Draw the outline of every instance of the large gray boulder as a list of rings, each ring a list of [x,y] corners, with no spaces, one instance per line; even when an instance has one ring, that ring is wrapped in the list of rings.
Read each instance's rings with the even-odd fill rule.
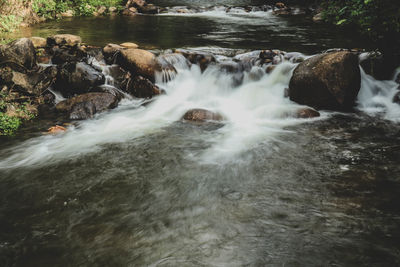
[[[361,78],[358,60],[357,56],[349,52],[343,51],[318,55],[308,59],[298,65],[294,71],[289,84],[289,96],[291,100],[303,105],[307,105],[317,109],[324,109],[342,111],[348,111],[352,109],[355,103],[355,100],[360,89]]]
[[[105,80],[105,76],[100,72],[89,65],[83,62],[77,63],[69,63],[63,64],[60,68],[54,88],[59,91],[66,97],[72,96],[76,94],[80,94],[89,92],[93,88],[100,85],[104,84]]]

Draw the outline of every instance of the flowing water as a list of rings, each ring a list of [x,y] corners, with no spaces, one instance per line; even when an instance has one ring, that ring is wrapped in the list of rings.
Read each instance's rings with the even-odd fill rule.
[[[356,112],[347,114],[323,111],[318,119],[294,119],[293,115],[300,106],[283,96],[296,63],[283,62],[268,74],[255,67],[243,74],[243,83],[236,84],[237,73],[229,73],[211,65],[203,73],[197,65],[188,66],[183,58],[171,57],[178,72],[172,80],[167,82],[159,74],[157,84],[167,92],[145,105],[139,99],[125,98],[116,109],[70,126],[66,133],[54,136],[41,134],[50,123],[46,118],[26,126],[18,136],[0,139],[0,266],[396,266],[400,265],[400,166],[400,106],[391,102],[398,86],[394,81],[376,81],[362,71],[362,83]],[[187,46],[216,53],[220,62],[230,62],[233,56],[257,48],[269,48],[268,43],[283,50],[312,54],[328,47],[357,45],[357,41],[337,38],[327,29],[313,41],[311,26],[297,25],[269,13],[228,16],[211,10],[211,14],[137,16],[144,23],[133,29],[126,24],[119,30],[131,34],[122,36],[111,27],[92,33],[91,19],[41,25],[32,32],[45,35],[62,27],[71,32],[70,26],[84,23],[76,32],[99,44],[131,38],[159,50]],[[223,123],[193,124],[180,121],[181,116],[190,108],[205,108],[223,114]],[[262,21],[281,26],[270,43],[262,31]],[[225,27],[228,36],[236,36],[234,40],[224,39],[224,33],[214,33],[218,27]],[[126,18],[94,19],[111,25]],[[163,34],[158,36],[136,33],[140,30]],[[146,23],[156,23],[161,29],[145,28]],[[205,25],[211,25],[207,32],[199,33]],[[113,80],[108,76],[107,86],[112,86]],[[103,73],[108,74],[108,68],[103,66]],[[175,27],[183,22],[193,23]]]

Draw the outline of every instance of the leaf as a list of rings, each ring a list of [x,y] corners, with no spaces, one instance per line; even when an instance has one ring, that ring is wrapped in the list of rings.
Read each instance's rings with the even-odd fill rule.
[[[339,21],[335,24],[337,25],[341,25],[346,22],[347,22],[347,19],[343,19]]]

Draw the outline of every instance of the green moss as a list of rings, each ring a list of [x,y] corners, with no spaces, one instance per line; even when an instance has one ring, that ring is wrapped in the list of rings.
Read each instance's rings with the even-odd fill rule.
[[[0,112],[0,135],[11,135],[15,134],[15,133],[21,124],[21,119],[14,117],[9,116],[2,112]]]

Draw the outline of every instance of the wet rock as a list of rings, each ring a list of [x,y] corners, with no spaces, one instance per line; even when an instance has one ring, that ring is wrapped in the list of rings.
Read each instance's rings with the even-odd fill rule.
[[[31,40],[34,47],[37,48],[43,48],[47,46],[47,40],[45,38],[39,37],[30,37],[29,39]]]
[[[307,108],[302,108],[298,110],[297,109],[296,116],[298,118],[310,118],[319,117],[320,115],[320,113],[314,109],[305,107]]]
[[[324,109],[344,111],[348,111],[353,108],[355,100],[360,89],[361,79],[357,56],[349,52],[336,52],[332,53],[318,55],[308,59],[298,65],[294,71],[289,84],[289,96],[291,100],[303,105],[307,105],[317,109]]]
[[[104,6],[100,6],[97,11],[98,14],[100,15],[104,15],[104,14],[107,10],[108,9]]]
[[[394,96],[392,100],[393,102],[399,104],[400,106],[400,91],[398,92],[394,95]]]
[[[97,86],[104,84],[105,80],[104,75],[91,66],[83,62],[77,63],[65,63],[60,67],[59,72],[57,76],[57,80],[54,86],[56,90],[60,91],[64,97],[69,97],[78,94],[87,93],[91,89]]]
[[[152,98],[153,96],[161,94],[161,90],[148,79],[142,76],[138,75],[133,77],[126,79],[126,81],[122,83],[122,88],[124,88],[126,92],[127,92],[133,96],[140,98]]]
[[[74,15],[74,14],[73,10],[68,10],[59,14],[61,15],[61,16],[65,18],[73,17]]]
[[[136,48],[140,47],[136,44],[131,42],[125,42],[121,44],[120,43],[120,47],[125,48]]]
[[[139,12],[145,14],[158,14],[158,7],[153,5],[154,4],[148,4],[142,7],[138,8]]]
[[[6,45],[0,46],[0,67],[7,65],[12,65],[16,67],[22,68],[21,72],[32,69],[36,66],[36,52],[34,46],[32,42],[29,38],[22,38],[14,41]]]
[[[232,61],[228,61],[218,64],[219,70],[223,73],[231,74],[232,78],[232,86],[238,86],[242,84],[244,76],[243,68],[242,67],[239,63]]]
[[[145,0],[128,0],[126,4],[126,8],[134,7],[136,8],[140,8],[146,5],[147,4]]]
[[[64,34],[58,34],[47,38],[47,44],[50,46],[58,45],[61,46],[73,46],[78,45],[82,42],[81,37],[77,36],[78,35]]]
[[[115,44],[109,43],[111,44],[107,44],[102,50],[105,60],[107,64],[111,64],[114,62],[116,54],[121,50],[124,49],[122,46]]]
[[[185,113],[182,119],[186,121],[198,122],[215,121],[221,121],[223,120],[223,116],[218,113],[214,112],[204,109],[191,109]]]
[[[110,85],[108,85],[104,84],[96,87],[90,90],[90,92],[98,92],[109,93],[115,96],[120,100],[125,97],[124,93],[120,90],[114,86]]]
[[[155,72],[161,70],[161,69],[156,60],[156,56],[152,53],[148,51],[140,49],[125,49],[121,51],[120,55],[117,59],[117,63],[128,70],[132,73],[141,75],[153,81],[155,80]]]
[[[70,119],[77,119],[75,120],[91,118],[94,114],[110,109],[115,108],[118,104],[118,98],[111,94],[107,93],[87,93],[85,94],[79,95],[69,99],[59,102],[56,106],[57,111],[67,113]]]
[[[8,67],[0,69],[0,84],[5,85],[9,88],[12,88],[17,91],[25,95],[29,95],[38,96],[42,94],[48,87],[52,85],[55,79],[57,74],[57,69],[53,66],[48,67],[41,67],[36,69],[36,71],[32,72],[23,73],[15,71]]]
[[[317,14],[313,16],[312,20],[317,23],[319,23],[323,21],[323,17],[322,12],[321,13],[317,13]]]
[[[113,13],[117,12],[117,8],[115,7],[109,7],[108,11],[111,13]]]
[[[137,16],[135,15],[139,12],[138,11],[136,8],[132,7],[128,8],[127,8],[122,11],[122,15],[125,16]]]
[[[214,55],[206,53],[191,51],[182,49],[179,49],[175,50],[175,53],[179,53],[183,55],[186,59],[187,58],[190,63],[199,65],[201,70],[204,71],[210,64],[214,64],[216,61]]]
[[[60,65],[69,62],[76,62],[81,61],[85,58],[86,58],[87,54],[81,47],[77,46],[75,46],[67,48],[60,48],[56,46],[51,49],[52,59],[52,63],[55,64]]]
[[[46,134],[59,134],[65,132],[67,129],[65,127],[57,125],[51,127],[47,130]]]
[[[277,2],[276,4],[275,2],[275,7],[280,9],[285,8],[286,8],[286,5],[285,4],[281,2]]]

